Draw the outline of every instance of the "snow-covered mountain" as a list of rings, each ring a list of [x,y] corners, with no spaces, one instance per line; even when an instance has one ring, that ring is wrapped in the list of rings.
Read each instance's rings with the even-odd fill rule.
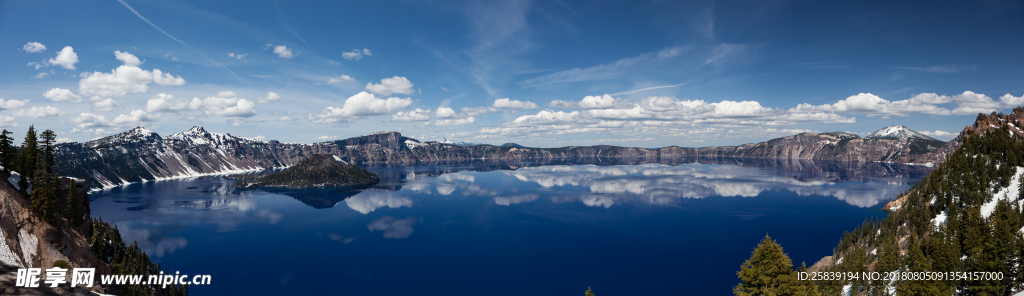
[[[914,138],[926,140],[939,141],[926,135],[919,133],[901,125],[892,125],[876,131],[864,138],[867,139],[879,139],[904,140]]]
[[[685,157],[728,157],[831,160],[864,162],[935,163],[957,147],[943,148],[941,153],[935,152],[946,144],[911,131],[875,132],[880,135],[892,135],[896,139],[878,138],[860,138],[854,134],[839,132],[817,134],[807,133],[755,143],[736,146],[689,148],[675,146],[651,149],[601,145],[552,148],[530,148],[517,145],[463,145],[434,142],[423,142],[403,136],[397,132],[382,132],[341,140],[312,144],[298,144],[256,140],[233,136],[226,133],[211,133],[200,127],[163,137],[145,128],[137,127],[125,132],[84,143],[61,143],[56,148],[58,170],[61,175],[85,179],[93,189],[108,188],[130,183],[210,175],[232,174],[288,167],[314,154],[331,154],[351,163],[396,166],[408,166],[426,163],[476,161],[481,159],[519,162],[528,160],[539,161],[567,161],[609,164],[633,164],[653,162],[678,163]]]

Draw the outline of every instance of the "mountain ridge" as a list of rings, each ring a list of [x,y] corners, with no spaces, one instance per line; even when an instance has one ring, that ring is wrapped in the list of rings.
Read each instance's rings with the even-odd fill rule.
[[[497,146],[485,144],[465,146],[413,139],[396,132],[381,132],[339,140],[310,144],[281,143],[275,140],[262,141],[233,136],[227,133],[212,133],[196,126],[188,130],[165,137],[142,127],[84,143],[62,143],[55,149],[60,174],[88,180],[91,189],[96,190],[132,183],[210,175],[225,175],[288,167],[313,154],[332,154],[355,164],[415,165],[419,163],[463,161],[482,159],[506,161],[524,161],[534,159],[564,159],[619,158],[633,163],[662,162],[685,157],[727,156],[732,157],[830,160],[857,162],[887,162],[928,165],[939,161],[958,147],[955,141],[948,143],[914,137],[899,139],[867,139],[848,132],[806,133],[743,145],[693,148],[673,146],[658,148],[640,148],[605,145],[546,148],[531,148],[514,145]]]

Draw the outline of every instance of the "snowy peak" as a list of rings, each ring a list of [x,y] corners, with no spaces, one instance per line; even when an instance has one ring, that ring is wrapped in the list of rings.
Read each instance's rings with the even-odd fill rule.
[[[162,139],[159,135],[152,131],[142,127],[136,127],[128,131],[95,140],[87,142],[86,145],[93,148],[104,146],[110,146],[119,145],[137,142],[157,142]]]
[[[902,125],[893,125],[881,129],[874,132],[864,139],[880,139],[903,140],[915,138],[934,141],[938,141],[938,140],[912,130]]]

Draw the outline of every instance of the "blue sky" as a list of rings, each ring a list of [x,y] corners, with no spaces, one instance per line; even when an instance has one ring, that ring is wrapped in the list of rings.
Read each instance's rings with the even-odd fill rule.
[[[21,137],[29,125],[54,130],[64,141],[85,141],[142,125],[165,136],[197,126],[242,137],[309,143],[393,130],[418,139],[500,144],[510,142],[542,147],[605,144],[646,147],[735,145],[806,132],[848,131],[864,135],[888,125],[901,124],[944,140],[950,139],[981,112],[1005,112],[1024,104],[1024,9],[1020,1],[985,1],[962,3],[864,1],[848,4],[825,1],[343,1],[0,1],[0,125]]]

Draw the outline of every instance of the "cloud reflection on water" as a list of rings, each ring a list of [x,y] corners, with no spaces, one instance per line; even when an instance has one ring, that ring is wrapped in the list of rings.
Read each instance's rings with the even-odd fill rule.
[[[502,171],[520,181],[538,184],[549,192],[555,202],[579,201],[589,206],[610,207],[617,204],[637,202],[656,205],[671,205],[683,198],[704,198],[712,196],[735,197],[755,197],[768,190],[787,190],[802,196],[817,195],[830,196],[859,207],[871,207],[890,199],[909,186],[899,182],[827,182],[809,178],[797,179],[793,175],[763,168],[728,165],[685,164],[673,166],[658,164],[643,164],[631,166],[598,167],[593,165],[524,167],[514,171]],[[493,199],[496,204],[505,206],[538,200],[516,196],[500,196]],[[582,193],[573,189],[584,189]]]

